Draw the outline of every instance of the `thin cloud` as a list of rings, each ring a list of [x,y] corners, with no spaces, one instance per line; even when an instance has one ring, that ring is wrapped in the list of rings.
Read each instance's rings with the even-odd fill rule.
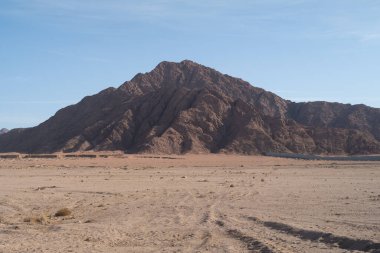
[[[354,32],[349,32],[348,34],[352,36],[357,38],[359,41],[364,42],[379,41],[380,39],[380,30],[379,32],[375,31],[368,31],[370,32],[362,31],[356,31]]]
[[[106,1],[96,0],[84,0],[80,1],[68,0],[64,1],[52,0],[31,0],[27,1],[15,0],[11,8],[1,12],[16,15],[31,15],[36,14],[49,17],[64,18],[75,18],[104,21],[118,21],[125,20],[150,21],[171,20],[176,19],[180,21],[189,18],[207,18],[219,14],[233,10],[237,11],[236,17],[245,18],[243,12],[249,11],[254,14],[264,11],[268,8],[272,11],[267,15],[257,15],[258,19],[269,19],[278,15],[284,10],[280,8],[304,4],[308,1],[302,0],[255,0],[251,1],[245,0],[230,1],[224,0],[196,1],[174,0],[158,0],[154,1],[148,0],[133,1],[111,0]],[[277,8],[277,13],[272,12]],[[228,18],[231,16],[226,16],[223,18]]]
[[[13,0],[11,6],[4,10],[0,10],[0,15],[16,15],[21,18],[30,18],[38,20],[45,26],[52,26],[56,28],[79,33],[115,36],[122,34],[127,29],[131,29],[140,23],[159,30],[163,29],[184,34],[190,34],[196,32],[198,36],[209,36],[211,30],[213,36],[251,38],[260,33],[276,36],[287,37],[302,37],[302,32],[297,31],[293,26],[302,26],[297,17],[304,15],[305,7],[315,4],[315,0],[213,0],[206,1],[196,0],[192,1],[182,0],[143,0],[135,1],[113,0],[83,0],[79,1],[73,0],[62,1],[58,0]],[[275,23],[283,24],[272,29],[264,29],[265,25],[271,27]],[[285,26],[289,26],[291,32],[283,33]]]

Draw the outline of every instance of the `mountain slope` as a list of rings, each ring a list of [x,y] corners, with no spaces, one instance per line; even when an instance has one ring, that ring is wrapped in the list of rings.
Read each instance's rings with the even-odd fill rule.
[[[1,128],[3,129],[0,129],[0,135],[3,134],[7,133],[8,131],[9,133],[9,130],[5,128]]]
[[[109,88],[93,96],[87,97],[77,104],[60,110],[51,118],[35,128],[13,130],[0,137],[0,152],[16,151],[21,152],[44,152],[90,150],[122,150],[129,152],[175,153],[224,152],[254,154],[265,152],[285,152],[327,154],[363,154],[380,153],[380,110],[362,105],[354,106],[328,102],[296,103],[285,100],[270,92],[252,86],[243,80],[224,75],[210,68],[188,61],[178,63],[162,62],[152,72],[136,75],[132,80],[125,83],[118,88]]]

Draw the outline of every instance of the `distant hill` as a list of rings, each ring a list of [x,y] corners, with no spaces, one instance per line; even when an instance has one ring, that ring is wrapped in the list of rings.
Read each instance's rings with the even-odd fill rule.
[[[9,133],[9,130],[5,128],[1,128],[3,129],[0,129],[0,135],[3,134],[7,133],[8,131]]]
[[[131,80],[123,84],[118,88],[108,88],[95,95],[86,97],[77,104],[61,109],[52,117],[37,127],[25,129],[16,129],[0,136],[0,152],[16,151],[33,153],[63,151],[68,152],[87,150],[121,150],[131,153],[145,152],[182,154],[187,153],[220,153],[260,154],[264,152],[317,154],[367,154],[380,153],[380,110],[363,105],[354,105],[323,102],[297,103],[286,100],[272,93],[253,86],[243,80],[226,75],[215,70],[190,61],[184,61],[179,63],[161,62],[152,72],[137,75]]]

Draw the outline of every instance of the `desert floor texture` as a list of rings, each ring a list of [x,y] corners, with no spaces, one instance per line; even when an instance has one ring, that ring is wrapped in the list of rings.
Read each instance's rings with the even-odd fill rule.
[[[198,252],[380,252],[380,162],[338,162],[308,161],[252,156],[211,155],[162,156],[154,155],[132,155],[122,158],[81,158],[0,160],[0,252]]]

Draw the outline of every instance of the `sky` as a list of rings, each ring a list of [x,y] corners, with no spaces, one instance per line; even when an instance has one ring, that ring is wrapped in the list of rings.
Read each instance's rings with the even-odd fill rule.
[[[355,104],[361,103],[380,108],[380,0],[79,0],[0,0],[0,128],[33,127],[50,118],[58,109],[78,102],[85,96],[94,94],[110,86],[117,87],[138,73],[151,71],[160,61],[180,61],[188,59],[213,68],[230,75],[244,79],[253,85],[273,92],[286,99],[297,101],[332,101]]]

